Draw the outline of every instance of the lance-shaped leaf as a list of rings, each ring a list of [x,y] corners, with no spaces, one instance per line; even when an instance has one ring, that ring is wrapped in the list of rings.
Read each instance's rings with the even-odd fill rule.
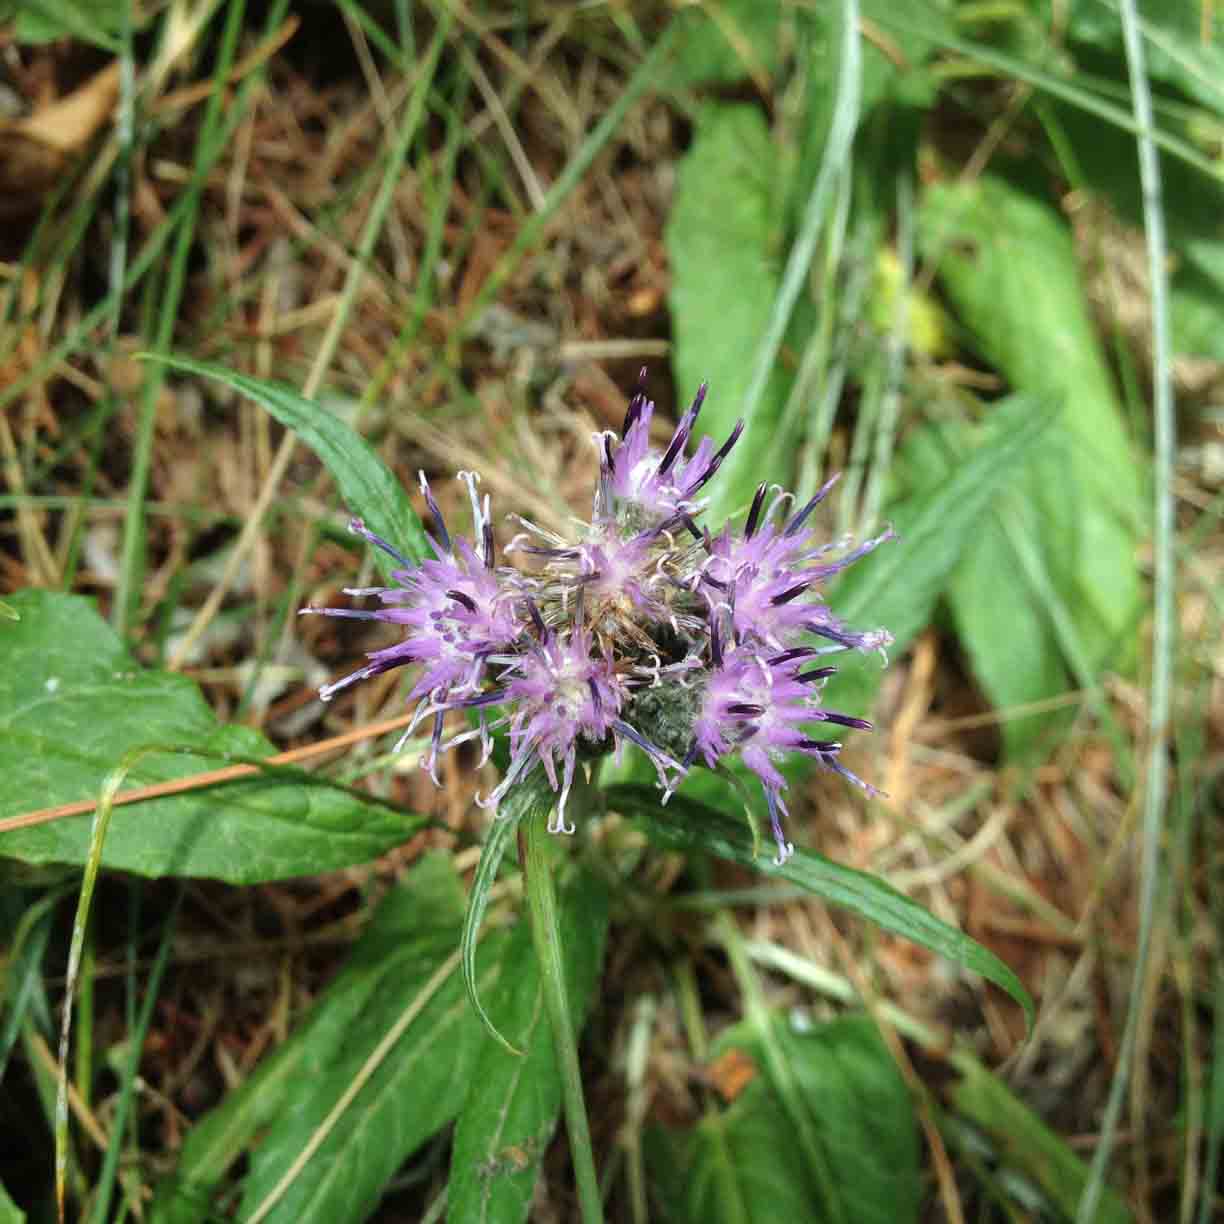
[[[295,433],[315,453],[334,478],[347,508],[365,521],[367,527],[410,558],[418,560],[431,554],[421,523],[402,484],[365,439],[335,413],[307,399],[285,385],[244,375],[217,365],[177,356],[169,357],[146,355],[147,360],[163,361],[173,369],[215,380],[255,402]],[[377,550],[373,559],[386,578],[397,565],[393,559]]]
[[[663,808],[655,791],[635,784],[617,784],[606,789],[608,805],[633,817],[656,844],[687,852],[701,851],[775,874],[834,904],[927,948],[998,985],[1023,1007],[1031,1026],[1033,1018],[1033,1002],[1018,978],[999,958],[965,934],[946,923],[878,877],[845,866],[801,848],[781,867],[767,866],[754,856],[752,838],[745,822],[679,794]]]

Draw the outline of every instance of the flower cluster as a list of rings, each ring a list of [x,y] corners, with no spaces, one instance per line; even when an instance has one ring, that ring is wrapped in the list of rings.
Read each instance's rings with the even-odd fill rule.
[[[475,473],[459,473],[470,493],[475,543],[453,537],[422,473],[421,489],[432,520],[432,558],[413,563],[355,519],[350,527],[398,561],[391,588],[348,589],[347,594],[378,599],[376,609],[303,608],[303,612],[387,621],[404,627],[404,641],[368,655],[367,665],[320,691],[325,700],[351,683],[407,664],[420,668],[410,694],[417,708],[406,738],[425,720],[432,720],[432,738],[423,763],[435,779],[438,754],[460,742],[479,738],[487,760],[496,728],[508,726],[511,765],[482,805],[493,807],[538,763],[559,796],[551,830],[569,832],[565,802],[580,761],[633,744],[645,752],[657,771],[665,800],[696,762],[714,768],[735,755],[759,778],[768,802],[780,865],[794,850],[783,834],[785,777],[778,767],[783,755],[799,752],[872,793],[872,788],[840,763],[841,741],[826,737],[829,728],[870,728],[870,723],[824,708],[820,692],[835,668],[815,664],[833,652],[881,650],[892,640],[885,630],[855,631],[840,622],[819,598],[819,584],[892,536],[888,530],[853,549],[816,541],[809,521],[832,481],[800,508],[786,491],[759,486],[742,528],[725,524],[716,536],[698,523],[707,504],[702,493],[742,433],[742,421],[720,447],[704,436],[688,451],[706,391],[704,384],[662,450],[650,443],[654,405],[641,390],[632,398],[621,434],[596,434],[601,469],[590,523],[572,540],[527,523],[506,550],[533,559],[531,571],[497,563],[487,497],[480,499]],[[444,743],[445,715],[456,710],[470,713],[465,728]]]

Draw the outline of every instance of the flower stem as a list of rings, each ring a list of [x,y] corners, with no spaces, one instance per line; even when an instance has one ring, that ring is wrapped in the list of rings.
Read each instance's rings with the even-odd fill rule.
[[[581,1210],[582,1224],[602,1224],[604,1217],[582,1087],[575,1032],[567,996],[550,851],[554,840],[547,830],[548,808],[541,808],[531,813],[519,828],[520,860],[523,866],[533,939],[560,1072],[564,1111]]]

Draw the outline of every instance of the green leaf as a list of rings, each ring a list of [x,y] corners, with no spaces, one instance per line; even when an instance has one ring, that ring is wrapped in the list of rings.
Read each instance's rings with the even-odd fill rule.
[[[4,1186],[0,1183],[0,1224],[24,1224],[27,1218],[25,1213],[19,1208],[9,1195]]]
[[[954,1059],[961,1076],[951,1093],[954,1108],[991,1139],[999,1163],[1026,1176],[1039,1185],[1065,1218],[1073,1220],[1090,1172],[1086,1164],[990,1071],[965,1056]],[[1133,1218],[1120,1196],[1106,1187],[1094,1218],[1097,1224],[1125,1224]]]
[[[772,229],[774,183],[770,171],[776,156],[764,118],[757,107],[708,104],[698,114],[695,141],[680,163],[673,207],[667,224],[666,241],[672,276],[670,299],[673,327],[673,372],[681,397],[691,397],[703,380],[711,388],[699,425],[720,444],[737,422],[752,375],[750,357],[768,323],[780,285],[779,234]],[[760,463],[772,445],[772,428],[782,414],[789,378],[776,368],[762,394],[756,413],[710,489],[709,520],[716,524],[738,508],[746,507],[761,476]]]
[[[889,31],[887,46],[874,38],[863,37],[862,112],[864,116],[882,102],[892,101],[895,105],[886,113],[889,126],[900,125],[903,131],[907,123],[901,110],[912,109],[916,114],[934,106],[939,84],[925,67],[938,41],[954,33],[955,25],[947,6],[936,0],[860,0],[862,26],[880,27],[891,21],[899,24]],[[906,155],[913,157],[911,141],[906,141]]]
[[[1224,240],[1188,240],[1178,249],[1178,261],[1170,279],[1170,312],[1175,352],[1180,356],[1201,357],[1216,362],[1224,362]]]
[[[986,177],[971,184],[939,185],[926,192],[919,219],[928,251],[940,250],[941,281],[982,351],[1015,388],[1060,405],[1059,417],[1025,467],[1019,484],[1020,510],[992,506],[994,522],[1023,537],[1049,581],[1049,594],[1035,589],[1032,571],[986,552],[1003,546],[998,528],[984,528],[969,543],[950,593],[952,608],[976,672],[996,707],[1006,707],[1057,695],[1069,686],[1059,660],[1076,668],[1124,670],[1132,664],[1141,589],[1135,557],[1143,515],[1139,460],[1125,432],[1088,312],[1068,228],[1050,208],[1002,181]],[[1042,637],[1030,640],[1026,666],[1017,666],[1012,637],[1019,626],[1047,626]],[[1055,626],[1050,594],[1068,611],[1073,643]]]
[[[782,6],[753,0],[719,0],[715,13],[703,5],[683,13],[677,19],[682,22],[676,52],[668,66],[668,83],[679,88],[708,84],[728,84],[764,74],[767,79],[777,70]]]
[[[288,1039],[260,1062],[254,1072],[219,1105],[193,1126],[183,1145],[175,1173],[158,1187],[150,1224],[193,1224],[207,1216],[209,1202],[229,1170],[259,1135],[278,1121],[292,1106],[303,1087],[338,1064],[358,1020],[385,995],[396,997],[403,988],[400,976],[407,971],[420,974],[422,961],[442,959],[455,943],[465,901],[449,856],[440,852],[427,855],[410,870],[400,885],[383,899],[341,971]]]
[[[653,1187],[662,1201],[664,1219],[676,1224],[775,1224],[778,1220],[812,1221],[813,1189],[795,1143],[792,1124],[764,1080],[758,1077],[725,1109],[710,1107],[696,1127],[686,1133],[655,1128],[647,1132],[644,1148]]]
[[[177,356],[167,357],[145,354],[145,360],[162,361],[176,370],[215,380],[252,400],[295,433],[309,446],[332,475],[349,510],[363,519],[367,527],[413,561],[432,556],[424,530],[402,485],[366,440],[341,418],[284,385],[243,375],[221,366]],[[381,573],[387,578],[400,564],[378,549],[373,556]]]
[[[498,1022],[524,1047],[525,1057],[514,1057],[494,1043],[485,1042],[472,1076],[471,1087],[456,1125],[448,1190],[449,1219],[497,1224],[526,1220],[542,1158],[556,1126],[562,1094],[552,1033],[543,999],[529,924],[523,920],[516,929],[507,948],[503,966],[504,987],[497,996]],[[608,896],[601,882],[589,872],[580,872],[560,896],[560,913],[567,991],[576,1025],[579,1030],[599,976],[608,921]]]
[[[645,786],[618,783],[605,789],[608,805],[633,817],[653,841],[669,849],[690,853],[701,851],[779,876],[836,905],[927,948],[998,985],[1023,1007],[1030,1026],[1033,1019],[1033,1003],[1020,981],[1004,963],[970,937],[948,925],[877,877],[842,865],[801,848],[779,869],[754,858],[751,837],[742,821],[678,794],[663,808],[656,792]]]
[[[329,1047],[329,1060],[310,1076],[299,1076],[252,1157],[238,1218],[245,1219],[265,1205],[267,1221],[300,1224],[336,1224],[367,1219],[386,1185],[408,1156],[457,1114],[469,1089],[477,1059],[488,1040],[464,994],[457,953],[461,917],[449,903],[443,914],[432,914],[429,896],[418,896],[411,879],[395,893],[391,911],[380,921],[380,947],[366,945],[363,960],[375,960],[379,987],[364,993],[364,1004],[355,1014],[347,1001],[339,1004],[349,1021],[341,1044]],[[508,935],[499,931],[485,937],[478,959],[482,991],[489,993],[496,982],[504,982]],[[432,865],[429,872],[454,879],[453,865]]]
[[[253,729],[219,724],[193,681],[178,675],[140,669],[117,636],[84,598],[29,590],[12,597],[21,621],[0,621],[0,766],[7,782],[0,796],[0,819],[49,806],[97,798],[104,779],[129,752],[153,745],[164,750],[144,755],[126,777],[129,788],[181,778],[239,760],[267,758],[274,747]],[[296,769],[277,767],[254,777],[115,809],[104,851],[103,867],[150,876],[205,876],[241,884],[316,873],[368,861],[409,838],[425,820]],[[84,863],[88,853],[90,816],[82,815],[0,834],[0,855],[28,863]]]
[[[917,1126],[909,1090],[873,1021],[864,1017],[842,1017],[806,1033],[780,1021],[777,1025],[791,1070],[799,1082],[836,1176],[835,1193],[839,1217],[857,1224],[905,1224],[917,1220],[922,1197]]]
[[[47,889],[35,900],[27,900],[34,895],[33,891],[8,887],[3,910],[6,963],[0,996],[0,1080],[2,1080],[10,1053],[31,1009],[37,1013],[37,1002],[44,986],[42,961],[54,924],[58,903],[71,891],[67,885]]]
[[[123,0],[24,0],[19,7],[14,37],[18,44],[41,44],[65,38],[79,38],[115,55],[119,49],[118,36],[123,24]]]
[[[461,938],[461,958],[464,983],[472,1006],[488,1033],[512,1056],[518,1057],[522,1054],[495,1026],[479,997],[477,986],[476,955],[481,924],[486,908],[490,891],[494,883],[506,849],[519,824],[525,817],[529,818],[545,803],[550,808],[556,800],[541,767],[537,769],[512,789],[488,832],[473,881]]]
[[[1037,598],[1027,585],[1013,546],[1012,531],[1026,532],[1035,539],[1041,531],[1030,504],[1020,496],[1012,495],[1010,485],[998,489],[980,506],[974,529],[966,534],[949,585],[956,622],[971,653],[977,674],[990,694],[1010,693],[1015,704],[1067,689],[1070,675],[1059,652],[1057,632],[1042,606],[1027,606]],[[905,471],[921,487],[942,491],[973,452],[976,438],[981,432],[962,420],[930,425],[910,436],[902,461]],[[1069,711],[1047,712],[1007,718],[1001,729],[1007,750],[1014,758],[1065,732]],[[979,655],[974,651],[981,642],[989,642],[991,632],[1006,633],[1007,647]],[[1003,675],[991,676],[993,666],[1005,670]]]
[[[889,513],[898,537],[850,568],[829,595],[830,607],[851,626],[885,626],[894,635],[893,653],[900,652],[930,623],[937,601],[945,591],[948,580],[980,526],[984,511],[1018,476],[1038,440],[1051,424],[1053,413],[1033,397],[1015,397],[996,405],[980,442],[940,479],[890,507]],[[827,686],[824,701],[829,707],[853,713],[868,712],[883,673],[868,660],[849,660]],[[930,437],[919,430],[904,446],[896,459],[899,469],[913,465],[913,450],[926,448]]]
[[[834,1171],[831,1185],[815,1169],[809,1170],[809,1180],[818,1186],[824,1209],[814,1219],[860,1224],[906,1224],[917,1219],[922,1195],[917,1127],[908,1088],[873,1021],[864,1016],[846,1016],[816,1027],[800,1026],[775,1016],[769,1038],[779,1047],[786,1074],[792,1078],[825,1154],[825,1167]],[[744,1049],[760,1068],[771,1065],[757,1035],[747,1022],[728,1031],[719,1040],[714,1050]]]

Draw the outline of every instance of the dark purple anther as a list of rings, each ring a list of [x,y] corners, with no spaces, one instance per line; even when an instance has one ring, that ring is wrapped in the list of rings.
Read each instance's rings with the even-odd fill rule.
[[[770,601],[773,606],[779,606],[787,604],[806,592],[811,586],[810,582],[804,581],[772,597]]]
[[[767,484],[763,482],[757,487],[744,529],[744,537],[749,540],[755,534],[758,524],[759,517],[767,491]]]

